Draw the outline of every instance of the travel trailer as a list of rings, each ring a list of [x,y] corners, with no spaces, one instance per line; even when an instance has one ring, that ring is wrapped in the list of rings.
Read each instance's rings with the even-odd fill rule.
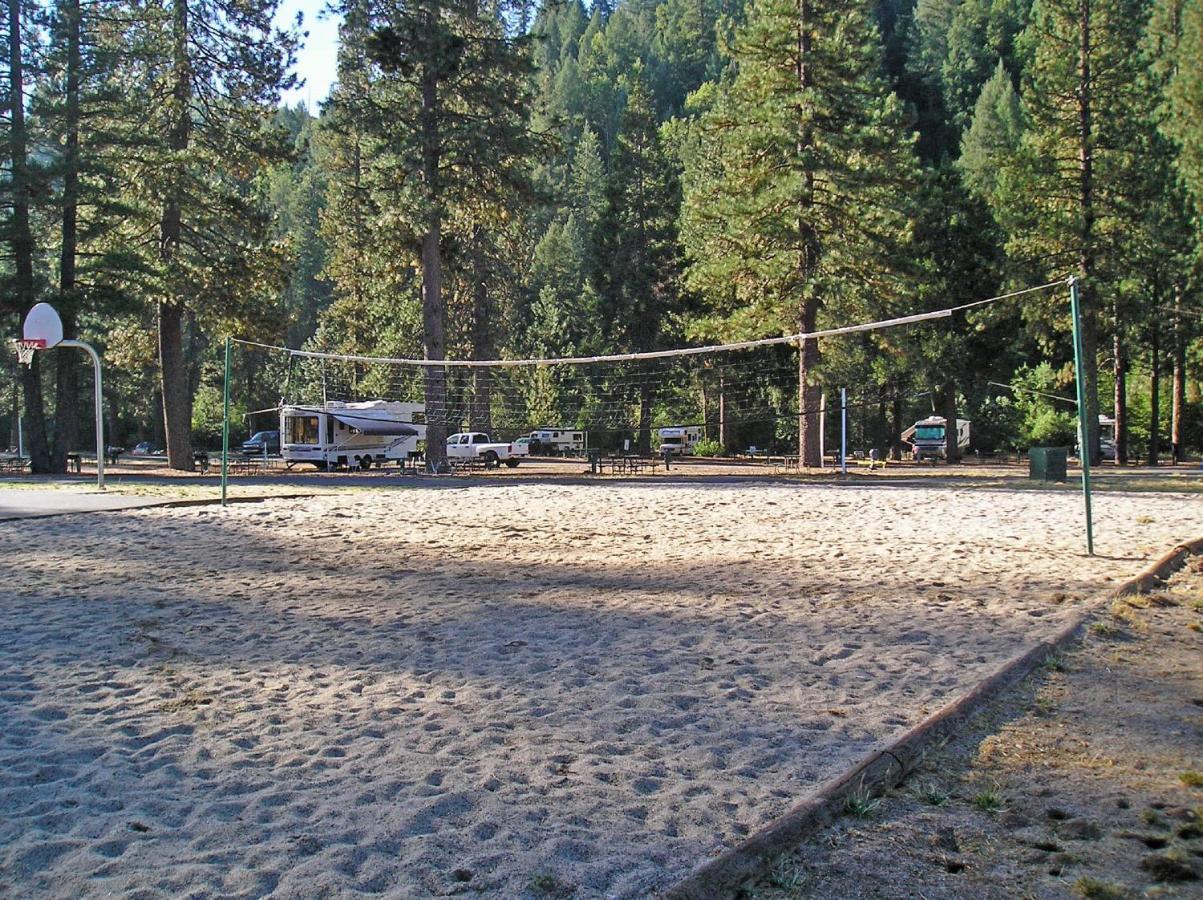
[[[530,433],[528,445],[530,453],[536,455],[570,455],[583,453],[586,448],[587,436],[584,431],[563,427],[544,427]]]
[[[285,405],[280,411],[281,453],[287,464],[312,463],[319,469],[356,466],[364,469],[404,460],[419,452],[419,440],[424,442],[426,433],[424,404],[376,400],[360,402],[329,401],[318,405]]]
[[[1115,460],[1117,456],[1117,446],[1116,423],[1114,418],[1099,414],[1100,447],[1101,457],[1106,460]]]
[[[675,426],[660,428],[658,432],[661,453],[673,455],[692,455],[694,447],[702,437],[702,430],[700,426]]]
[[[944,459],[946,455],[946,418],[934,415],[917,422],[901,434],[901,440],[912,445],[912,457],[919,462],[925,459]],[[970,421],[957,418],[957,445],[960,450],[968,449],[970,442]]]

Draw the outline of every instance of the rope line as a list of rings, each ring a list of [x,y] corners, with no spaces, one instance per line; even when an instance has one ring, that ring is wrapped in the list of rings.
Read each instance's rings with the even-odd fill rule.
[[[810,332],[800,332],[792,335],[716,345],[636,353],[603,355],[586,357],[544,358],[501,360],[438,360],[376,357],[301,350],[231,337],[235,343],[288,353],[294,357],[377,364],[431,367],[504,368],[538,366],[583,365],[692,356],[717,352],[745,350],[765,346],[799,343],[815,339],[876,330],[952,316],[954,313],[1066,284],[1064,279],[944,309],[901,317]]]

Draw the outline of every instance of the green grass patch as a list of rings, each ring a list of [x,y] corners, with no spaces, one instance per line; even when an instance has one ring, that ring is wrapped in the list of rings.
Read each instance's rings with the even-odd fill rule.
[[[993,813],[1002,810],[1005,806],[1005,801],[1001,793],[996,787],[983,790],[971,798],[970,802],[972,806],[980,811],[988,813]]]
[[[1125,888],[1087,876],[1083,876],[1075,881],[1071,889],[1074,896],[1090,900],[1122,900],[1131,896]]]
[[[938,807],[946,805],[950,795],[933,782],[929,782],[916,788],[916,796],[924,803],[931,806]]]
[[[881,804],[880,798],[874,797],[870,791],[863,786],[853,791],[846,797],[845,804],[846,812],[858,818],[864,818],[870,816]]]

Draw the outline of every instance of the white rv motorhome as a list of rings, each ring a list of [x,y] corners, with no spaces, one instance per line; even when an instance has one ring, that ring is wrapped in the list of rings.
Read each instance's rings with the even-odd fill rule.
[[[702,430],[700,426],[676,426],[657,429],[660,443],[660,450],[661,454],[682,455],[692,455],[695,445],[702,437]]]
[[[926,459],[944,459],[946,455],[946,418],[934,415],[917,422],[901,434],[901,440],[911,444],[914,458],[919,461]],[[970,444],[970,421],[957,418],[957,445],[960,450],[966,450]]]
[[[587,437],[584,431],[563,427],[546,427],[530,432],[528,445],[530,449],[529,453],[536,455],[562,455],[581,454],[586,448]]]
[[[283,406],[280,411],[281,454],[288,464],[306,462],[322,468],[357,466],[364,469],[406,459],[418,450],[418,442],[426,439],[424,404],[373,400],[361,402],[330,401],[314,406]]]

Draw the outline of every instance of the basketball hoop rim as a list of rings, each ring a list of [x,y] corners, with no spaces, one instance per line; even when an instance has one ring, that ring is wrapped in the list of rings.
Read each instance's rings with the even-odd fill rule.
[[[34,351],[45,349],[47,343],[45,339],[14,339],[13,342],[16,346],[19,363],[29,366],[32,365]]]

